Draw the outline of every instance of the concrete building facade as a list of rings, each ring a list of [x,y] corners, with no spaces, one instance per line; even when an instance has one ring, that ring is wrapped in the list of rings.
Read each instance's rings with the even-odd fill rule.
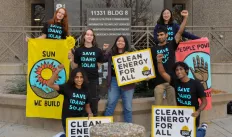
[[[211,53],[211,63],[232,62],[232,30],[230,26],[232,17],[230,11],[230,7],[232,7],[232,1],[228,0],[155,0],[126,0],[129,2],[133,2],[132,6],[135,11],[134,19],[139,21],[134,25],[146,26],[150,26],[143,31],[149,36],[151,34],[162,9],[166,7],[169,8],[175,7],[172,11],[177,11],[181,9],[187,9],[189,12],[188,26],[206,26],[204,27],[190,27],[189,31],[200,36],[206,36],[210,39]],[[1,4],[0,5],[0,66],[1,72],[0,77],[2,78],[0,83],[4,83],[0,88],[0,90],[4,89],[7,84],[7,80],[10,80],[16,77],[20,79],[25,78],[27,71],[25,67],[27,63],[27,44],[25,41],[25,36],[31,33],[35,36],[41,34],[32,32],[35,29],[27,26],[40,26],[44,22],[53,16],[54,8],[54,3],[61,1],[62,0],[0,0]],[[104,3],[106,0],[77,0],[77,5],[73,6],[79,8],[77,11],[81,9],[83,10],[82,25],[85,25],[84,18],[85,18],[84,13],[88,7],[91,7],[91,3],[96,6],[97,3],[103,2],[102,8],[110,5],[113,7],[117,7],[118,3],[115,2],[119,0],[107,0],[112,2],[110,3]],[[147,14],[146,18],[141,18],[136,10],[142,8],[142,6],[147,4],[150,14]],[[217,85],[214,87],[219,87],[224,90],[230,90],[229,85],[221,84],[224,86]],[[24,71],[23,73],[13,69],[15,64],[20,66]],[[80,20],[80,12],[76,13],[69,12],[69,16],[78,16]],[[81,25],[80,21],[76,21],[77,24],[73,25]],[[39,22],[34,21],[38,18],[42,20]],[[82,3],[83,7],[81,8],[78,4]],[[140,5],[135,3],[140,1]],[[9,73],[3,70],[7,69]],[[36,31],[41,32],[38,28]],[[136,19],[136,11],[138,15]],[[225,27],[217,27],[219,26],[227,26]],[[150,29],[148,33],[146,29]]]
[[[155,14],[159,15],[161,10],[165,7],[171,8],[173,5],[177,4],[181,5],[182,4],[184,8],[188,10],[190,14],[190,19],[189,17],[188,25],[193,26],[230,26],[232,16],[232,12],[230,12],[230,8],[232,5],[232,1],[228,0],[219,0],[221,1],[213,0],[151,0],[151,6]],[[59,0],[22,0],[1,0],[0,10],[1,16],[0,22],[0,26],[29,26],[33,25],[31,19],[32,15],[33,5],[37,4],[41,4],[45,6],[46,19],[52,18],[54,7],[54,3]],[[69,16],[80,16],[75,13],[75,15],[69,12]],[[84,7],[88,0],[86,1],[82,1],[83,6]],[[95,3],[100,3],[101,0],[95,0]],[[150,26],[155,25],[155,22],[149,24]],[[81,5],[76,5],[77,9]],[[114,0],[111,0],[113,4]],[[149,0],[143,0],[148,2]],[[76,1],[80,1],[82,0],[78,0]],[[130,0],[135,1],[137,0]],[[79,3],[81,2],[76,2]],[[81,9],[84,10],[86,9]]]

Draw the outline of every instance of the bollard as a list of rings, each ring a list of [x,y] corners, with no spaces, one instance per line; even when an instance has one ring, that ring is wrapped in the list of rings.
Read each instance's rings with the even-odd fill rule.
[[[105,123],[97,125],[94,126],[90,128],[90,137],[145,137],[146,135],[146,131],[144,127],[136,124],[128,123],[118,122],[114,122],[116,123]]]

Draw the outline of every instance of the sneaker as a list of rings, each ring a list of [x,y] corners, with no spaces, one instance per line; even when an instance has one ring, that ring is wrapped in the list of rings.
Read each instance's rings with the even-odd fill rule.
[[[52,137],[60,137],[64,136],[65,137],[65,133],[63,132],[61,132],[57,134]]]
[[[206,123],[202,123],[201,126],[201,128],[206,129],[207,129],[208,125]]]

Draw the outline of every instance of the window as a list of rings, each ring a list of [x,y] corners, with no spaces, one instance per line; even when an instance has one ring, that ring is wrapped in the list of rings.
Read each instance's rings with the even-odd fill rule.
[[[32,4],[31,20],[31,25],[34,26],[43,26],[43,25],[45,22],[45,4]]]
[[[181,13],[181,11],[185,9],[185,4],[173,4],[173,7],[172,7],[174,22],[180,24],[181,24],[181,23],[183,19],[180,13]]]

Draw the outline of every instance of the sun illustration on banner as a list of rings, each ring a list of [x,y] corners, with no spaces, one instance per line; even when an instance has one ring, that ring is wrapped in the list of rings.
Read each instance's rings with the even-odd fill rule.
[[[52,74],[56,71],[56,69],[60,64],[57,60],[51,59],[43,59],[35,63],[30,72],[29,79],[29,83],[34,93],[38,96],[45,99],[49,99],[57,97],[59,94],[55,91],[49,87],[47,85],[47,81],[51,78]],[[61,84],[65,83],[66,79],[66,73],[64,69],[62,70],[61,70],[56,79],[55,83],[57,84]]]
[[[34,72],[38,75],[35,77],[39,80],[36,81],[43,85],[46,85],[48,80],[51,78],[52,74],[53,73],[57,70],[56,69],[54,65],[53,66],[53,61],[51,64],[47,64],[44,60],[44,64],[40,64],[42,65],[37,67],[39,68],[36,68],[36,72]],[[58,79],[62,77],[58,76]]]

